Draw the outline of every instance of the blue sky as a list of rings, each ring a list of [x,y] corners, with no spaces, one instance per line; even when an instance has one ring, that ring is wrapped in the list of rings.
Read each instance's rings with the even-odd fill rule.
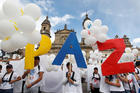
[[[98,18],[102,20],[103,24],[108,26],[109,28],[108,36],[111,38],[114,38],[116,34],[120,36],[121,37],[123,37],[124,34],[127,35],[134,44],[140,47],[140,17],[140,0],[20,0],[23,4],[34,3],[40,6],[42,10],[42,15],[38,23],[38,30],[40,27],[40,23],[44,20],[46,15],[48,15],[52,25],[51,32],[52,30],[53,39],[54,37],[53,31],[54,32],[58,29],[63,29],[64,24],[68,24],[68,28],[70,29],[74,29],[77,33],[78,38],[80,41],[81,35],[80,37],[80,33],[82,29],[82,20],[83,22],[85,12],[87,11],[92,21]]]

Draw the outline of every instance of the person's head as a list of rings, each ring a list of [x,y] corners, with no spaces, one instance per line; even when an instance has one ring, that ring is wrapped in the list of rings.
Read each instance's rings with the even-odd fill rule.
[[[72,65],[69,61],[66,65],[68,70],[72,70]]]
[[[135,64],[136,66],[136,67],[140,68],[140,60],[137,60]]]
[[[97,74],[98,72],[98,68],[96,66],[94,69],[94,73]]]
[[[13,70],[13,66],[10,64],[9,63],[6,67],[7,73],[11,73]]]
[[[0,72],[2,69],[2,65],[0,65]]]
[[[63,63],[61,66],[61,70],[63,70]]]
[[[34,66],[37,66],[38,65],[40,61],[40,57],[39,56],[35,56],[37,57],[34,57]]]

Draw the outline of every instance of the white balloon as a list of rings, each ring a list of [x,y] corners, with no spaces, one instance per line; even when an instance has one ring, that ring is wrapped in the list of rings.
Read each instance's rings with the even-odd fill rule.
[[[6,0],[3,4],[3,10],[6,16],[11,17],[17,17],[21,15],[22,13],[21,14],[22,5],[17,1],[19,0],[13,0],[15,1],[11,0]]]
[[[93,63],[92,59],[89,59],[88,63],[91,64]]]
[[[96,39],[95,37],[91,36],[89,36],[89,37],[85,39],[85,44],[90,45],[95,44],[97,40]]]
[[[133,54],[131,53],[124,53],[121,58],[121,61],[124,62],[130,62],[134,61],[135,58]]]
[[[84,24],[85,29],[90,29],[92,25],[93,24],[91,20],[86,20]]]
[[[84,30],[82,30],[81,33],[82,38],[85,38],[89,36],[88,31]]]
[[[102,21],[100,19],[96,19],[93,23],[93,25],[97,26],[101,26],[102,25]]]
[[[138,51],[139,53],[138,49],[133,49],[132,52],[135,56],[138,55]]]
[[[12,47],[14,47],[18,49],[21,48],[25,47],[27,44],[27,39],[23,36],[24,35],[20,33],[16,33],[11,36]]]
[[[41,15],[41,11],[40,7],[35,4],[31,4],[33,3],[26,5],[24,9],[24,14],[27,15],[31,16],[34,20],[38,20],[39,19]]]
[[[7,41],[2,41],[1,44],[1,49],[6,52],[12,52],[16,50],[17,48],[13,46],[12,47],[12,42],[9,40],[5,40]]]
[[[53,67],[53,71],[58,71],[59,67],[60,66],[52,65]]]
[[[126,48],[125,51],[127,53],[131,53],[132,49],[131,51],[131,48]]]
[[[14,28],[13,24],[8,20],[1,20],[0,23],[0,39],[3,39],[7,37],[12,35],[13,34],[15,29]]]
[[[50,57],[50,58],[54,59],[56,57],[55,54],[51,54]]]
[[[127,56],[129,56],[129,62],[133,62],[135,58],[134,54],[132,53],[131,53]]]
[[[101,27],[101,32],[105,34],[108,32],[108,26],[105,25]]]
[[[50,72],[54,69],[53,68],[52,66],[47,66],[47,69],[45,69],[49,72]]]
[[[93,35],[93,36],[103,33],[101,31],[101,27],[97,26],[93,26],[92,28],[91,35]]]
[[[94,53],[95,52],[91,51],[89,53],[90,55]]]
[[[25,33],[30,33],[34,31],[36,26],[35,22],[32,17],[24,15],[25,16],[22,16],[17,19],[17,23],[19,30],[23,31]]]
[[[92,49],[98,49],[98,48],[97,44],[93,44],[95,45],[92,45]]]
[[[96,37],[98,41],[103,42],[104,42],[109,38],[105,35],[107,34],[99,34],[94,37]]]
[[[28,39],[28,43],[34,44],[38,44],[39,43],[41,39],[41,35],[39,31],[36,30],[34,31],[33,32],[28,34],[24,34],[24,36]]]
[[[6,18],[2,10],[0,10],[0,21],[5,19]]]
[[[97,60],[97,55],[94,53],[90,55],[90,58],[93,60]]]

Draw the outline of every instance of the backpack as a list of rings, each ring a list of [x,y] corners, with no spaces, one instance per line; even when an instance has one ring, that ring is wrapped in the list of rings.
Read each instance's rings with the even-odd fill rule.
[[[94,79],[100,80],[101,78],[99,74],[98,73],[99,78],[97,78],[95,77],[95,73],[93,73],[92,81]]]
[[[40,73],[40,65],[38,65],[38,69]]]
[[[13,70],[10,76],[9,80],[4,80],[4,77],[9,73],[5,73],[3,77],[2,78],[2,82],[10,82],[12,78],[14,72]]]
[[[139,74],[140,73],[137,67],[136,66],[137,73],[135,74]]]

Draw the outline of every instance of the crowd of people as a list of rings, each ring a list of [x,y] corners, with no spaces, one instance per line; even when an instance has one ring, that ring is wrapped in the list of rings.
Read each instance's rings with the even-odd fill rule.
[[[60,72],[63,72],[60,74],[52,74],[55,76],[53,77],[49,77],[49,73],[44,70],[42,65],[40,65],[40,57],[36,56],[38,57],[33,58],[35,59],[34,64],[34,69],[30,70],[27,70],[23,71],[22,75],[20,75],[13,69],[13,65],[9,63],[9,64],[6,65],[6,69],[5,71],[1,71],[5,69],[0,64],[0,93],[138,93],[140,82],[140,61],[136,61],[135,64],[135,72],[131,73],[126,73],[114,75],[106,76],[102,76],[102,75],[99,70],[100,68],[95,66],[94,65],[93,70],[89,78],[89,80],[85,80],[90,83],[87,83],[89,87],[89,88],[87,92],[83,92],[82,90],[82,86],[81,79],[83,77],[87,79],[88,75],[87,72],[88,70],[83,73],[81,72],[83,71],[77,72],[77,70],[76,70],[71,62],[67,62],[64,66],[64,63],[61,67]],[[56,84],[55,81],[60,83],[58,84],[58,88],[52,86],[51,84],[52,83]],[[61,76],[60,77],[60,79],[58,81],[52,78],[57,77],[57,75]],[[47,78],[51,78],[52,79],[51,83],[45,83],[48,82],[47,79]],[[52,87],[51,91],[52,92],[48,91],[48,86],[50,86]],[[17,84],[16,82],[22,82]],[[55,89],[57,90],[53,91],[53,88]],[[14,88],[18,88],[17,90]],[[64,70],[65,67],[65,72]]]
[[[98,68],[95,67],[94,70],[91,80],[90,85],[90,89],[91,93],[139,93],[140,77],[140,72],[139,74],[140,68],[140,61],[136,61],[135,66],[135,72],[131,73],[126,73],[114,75],[106,76],[102,76],[102,75],[98,73]]]

